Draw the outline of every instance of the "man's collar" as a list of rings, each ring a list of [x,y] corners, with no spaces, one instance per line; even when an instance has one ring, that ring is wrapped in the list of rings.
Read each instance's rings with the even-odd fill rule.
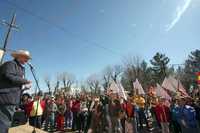
[[[22,64],[16,59],[13,60],[19,65],[24,68],[25,66]]]

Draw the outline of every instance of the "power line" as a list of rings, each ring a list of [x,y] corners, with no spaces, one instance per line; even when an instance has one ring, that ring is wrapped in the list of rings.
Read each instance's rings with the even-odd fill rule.
[[[51,21],[50,21],[43,17],[38,15],[31,11],[26,9],[27,8],[24,8],[8,0],[5,1],[5,2],[14,7],[24,12],[25,13],[30,15],[47,24],[52,26],[53,27],[57,28],[58,30],[62,31],[67,34],[84,42],[88,44],[89,45],[94,46],[98,48],[103,49],[103,50],[108,52],[114,55],[121,56],[122,56],[121,54],[106,47],[95,41],[95,42],[85,38],[83,38],[79,35],[78,34],[71,31],[62,26],[55,23]]]

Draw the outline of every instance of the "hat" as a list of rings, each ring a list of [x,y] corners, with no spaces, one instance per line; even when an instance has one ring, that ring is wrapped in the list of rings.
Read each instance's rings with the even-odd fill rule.
[[[15,58],[22,57],[22,56],[27,58],[30,59],[31,59],[31,56],[29,51],[25,50],[18,50],[13,52],[12,51],[11,56]]]

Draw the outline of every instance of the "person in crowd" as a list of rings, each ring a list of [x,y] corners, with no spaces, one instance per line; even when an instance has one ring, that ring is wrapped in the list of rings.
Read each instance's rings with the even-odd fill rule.
[[[107,94],[103,97],[102,102],[102,104],[104,108],[103,112],[105,117],[105,122],[104,123],[105,127],[105,131],[109,133],[112,133],[112,127],[111,118],[109,112],[109,103],[111,103],[111,99],[109,98],[109,94]]]
[[[92,113],[91,122],[90,128],[89,128],[88,132],[91,133],[98,133],[103,132],[102,122],[101,117],[102,119],[102,111],[103,109],[100,103],[100,99],[97,97],[96,97],[91,105],[90,109]]]
[[[92,108],[89,108],[92,106],[93,102],[92,96],[87,95],[87,101],[88,115],[87,123],[86,126],[87,124],[86,130],[88,131],[90,127],[92,120]]]
[[[111,101],[111,102],[109,106],[109,112],[111,117],[112,127],[112,132],[122,132],[123,130],[120,119],[121,113],[122,115],[122,110],[123,110],[119,100],[115,95],[112,100]]]
[[[182,133],[196,133],[200,132],[198,130],[198,126],[196,116],[196,112],[194,108],[190,105],[189,106],[189,101],[188,101],[189,99],[185,97],[181,97],[180,99],[179,97],[179,104],[180,108],[179,113],[179,123],[181,127]]]
[[[126,125],[125,129],[125,133],[135,133],[133,129],[133,126],[136,126],[132,123],[134,123],[133,120],[135,115],[134,112],[134,106],[132,102],[132,99],[129,97],[127,102],[125,102],[124,107],[124,109],[126,113],[126,118],[125,125]]]
[[[170,111],[169,107],[168,107],[164,104],[165,100],[166,99],[160,98],[159,100],[159,104],[157,104],[156,108],[155,106],[155,111],[159,122],[161,125],[162,133],[170,133],[169,129],[170,115]]]
[[[171,121],[172,129],[173,133],[182,133],[180,124],[178,122],[178,116],[180,112],[179,113],[180,108],[178,104],[178,102],[176,98],[174,99],[176,100],[172,101],[171,110]]]
[[[80,128],[81,132],[86,132],[87,130],[87,124],[86,126],[88,117],[88,112],[87,103],[85,97],[83,96],[81,100],[80,109],[80,117],[79,115],[80,119]]]
[[[149,107],[150,105],[150,110],[152,117],[153,121],[152,126],[156,127],[160,129],[161,129],[161,126],[159,122],[158,123],[158,119],[157,116],[155,112],[155,108],[157,105],[158,104],[159,104],[158,98],[155,96],[150,96],[150,101],[149,99],[150,104]]]
[[[28,111],[29,119],[29,124],[32,126],[39,128],[41,128],[41,126],[42,122],[41,124],[42,115],[45,107],[45,103],[41,98],[42,94],[41,90],[40,92],[38,92],[34,98],[34,100],[30,102],[27,106],[29,106],[26,108],[31,110]]]
[[[50,131],[55,131],[54,130],[55,126],[55,115],[57,111],[57,106],[55,102],[55,97],[53,96],[49,99],[48,100],[46,104],[46,109],[47,117],[45,121],[46,121],[45,126],[45,130],[48,131],[49,131],[48,129],[50,124]]]
[[[64,131],[64,118],[66,117],[64,117],[66,109],[66,106],[64,101],[64,97],[61,93],[60,97],[57,97],[57,114],[56,118],[57,128],[58,131]]]
[[[0,67],[0,113],[0,128],[2,133],[7,133],[10,126],[11,126],[13,117],[15,111],[16,105],[17,107],[20,103],[20,97],[23,90],[23,86],[32,82],[24,78],[25,76],[25,68],[24,66],[28,61],[30,58],[31,60],[31,56],[29,52],[25,50],[19,50],[17,51],[11,53],[13,54],[11,54],[14,59],[14,60],[3,63]]]
[[[137,95],[134,97],[134,101],[137,105],[139,107],[138,112],[139,121],[140,129],[144,128],[143,127],[143,123],[144,121],[146,125],[149,130],[149,126],[146,115],[145,114],[145,100],[143,96],[141,95]]]
[[[190,105],[195,109],[196,113],[196,118],[198,125],[199,129],[200,127],[200,104],[198,104],[198,100],[196,103],[194,100],[191,100],[191,104]]]
[[[77,98],[73,101],[72,107],[73,117],[72,127],[72,131],[80,130],[80,123],[79,119],[80,109],[80,100],[81,99]]]
[[[41,119],[42,125],[47,118],[48,117],[47,112],[47,108],[49,107],[45,106],[42,116],[42,121]],[[43,100],[45,103],[46,106],[47,102],[51,99],[49,94],[45,94]]]
[[[72,110],[73,98],[70,97],[69,99],[66,99],[66,107],[65,120],[65,124],[67,128],[71,129],[72,128],[73,116]]]

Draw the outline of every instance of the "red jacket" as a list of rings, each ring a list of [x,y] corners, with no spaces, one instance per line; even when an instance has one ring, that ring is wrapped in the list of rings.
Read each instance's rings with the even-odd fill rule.
[[[72,105],[72,112],[79,112],[80,110],[80,101],[74,101]]]
[[[124,103],[123,108],[126,113],[128,117],[134,117],[134,107],[131,103],[127,102],[128,103]]]
[[[168,107],[165,105],[158,104],[155,108],[155,112],[158,119],[158,122],[170,122],[170,111],[169,107]]]

